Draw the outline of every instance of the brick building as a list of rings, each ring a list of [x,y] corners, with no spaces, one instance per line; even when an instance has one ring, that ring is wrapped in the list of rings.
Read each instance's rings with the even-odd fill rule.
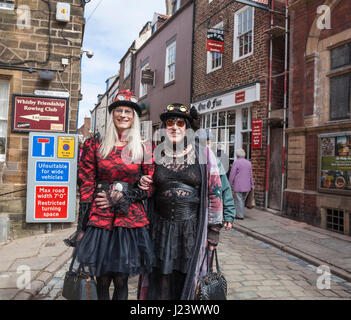
[[[283,1],[275,1],[275,10],[281,12],[273,14],[273,28],[271,28],[271,15],[268,10],[229,0],[196,0],[194,28],[192,93],[192,103],[198,110],[201,115],[201,128],[210,128],[213,135],[212,144],[214,151],[221,149],[229,156],[230,164],[235,160],[235,149],[242,148],[246,151],[246,157],[252,161],[255,183],[255,196],[257,205],[279,210],[280,205],[282,161],[282,134],[284,77],[280,75],[284,70],[284,11],[285,5]],[[207,38],[209,30],[220,40],[223,36],[224,42],[223,53],[207,51]],[[252,147],[252,125],[257,120],[258,128],[258,144]],[[270,48],[272,48],[272,94],[269,96],[270,54]],[[267,164],[267,136],[268,126],[271,131],[270,147],[270,160]],[[268,105],[271,105],[271,112],[268,112]],[[272,46],[269,45],[272,36]]]
[[[79,128],[77,132],[80,137],[82,137],[82,141],[83,141],[91,136],[91,118],[85,116],[83,125]]]
[[[139,98],[139,102],[149,110],[148,119],[152,121],[153,129],[159,128],[161,122],[159,116],[168,104],[177,102],[190,105],[191,99],[191,67],[192,61],[191,56],[192,48],[193,4],[193,0],[184,0],[178,1],[166,2],[167,11],[167,16],[156,13],[151,23],[152,35],[135,53],[136,62],[135,75],[135,92]],[[152,80],[149,83],[143,82],[142,73],[147,70],[151,73]]]
[[[314,225],[350,235],[351,193],[351,121],[350,111],[351,55],[351,2],[335,0],[290,1],[289,11],[291,24],[290,37],[291,46],[290,51],[290,104],[288,136],[288,147],[287,188],[285,192],[285,210],[287,215]]]
[[[0,7],[0,169],[0,208],[1,218],[11,224],[11,237],[26,233],[25,230],[32,232],[35,228],[40,229],[46,227],[42,225],[31,226],[25,223],[25,216],[28,144],[28,132],[13,132],[13,94],[33,96],[48,95],[54,94],[67,97],[69,107],[66,118],[65,133],[75,133],[77,128],[78,103],[81,98],[80,90],[81,74],[80,59],[85,20],[83,14],[85,1],[77,0],[68,1],[70,11],[60,11],[68,21],[58,21],[56,15],[57,1],[29,0],[0,0]],[[62,129],[60,124],[60,128],[53,126],[53,130]]]

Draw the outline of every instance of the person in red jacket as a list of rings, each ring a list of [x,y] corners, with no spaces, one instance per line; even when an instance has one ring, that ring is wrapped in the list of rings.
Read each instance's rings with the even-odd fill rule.
[[[90,269],[96,277],[98,300],[110,300],[109,290],[112,280],[115,288],[112,300],[126,300],[128,296],[128,277],[150,271],[153,263],[153,253],[151,241],[146,227],[149,223],[142,201],[148,198],[153,193],[153,187],[147,191],[140,190],[137,185],[141,175],[153,175],[154,167],[151,142],[142,143],[140,131],[140,109],[135,96],[129,91],[122,91],[117,94],[114,102],[108,107],[110,116],[105,137],[101,139],[91,138],[84,143],[83,151],[79,165],[80,195],[80,209],[77,234],[76,258],[81,265]]]

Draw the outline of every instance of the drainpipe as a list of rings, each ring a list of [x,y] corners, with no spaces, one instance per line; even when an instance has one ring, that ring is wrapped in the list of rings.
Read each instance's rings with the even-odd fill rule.
[[[193,61],[194,55],[194,48],[195,30],[195,26],[196,8],[196,2],[197,1],[193,0],[193,17],[192,34],[192,46],[191,63],[191,71],[190,96],[190,106],[192,102],[193,90],[193,68],[194,70],[193,65],[194,65]]]
[[[266,167],[266,177],[265,198],[265,209],[267,209],[268,205],[269,180],[269,173],[270,151],[270,137],[271,133],[269,119],[270,119],[272,102],[272,71],[273,49],[273,45],[272,36],[270,33],[270,60],[269,81],[269,100],[268,104],[267,137],[267,146]],[[274,27],[273,26],[274,20],[274,0],[272,0],[271,11],[271,17],[270,28]]]
[[[283,137],[282,164],[282,176],[281,195],[281,199],[280,210],[282,213],[283,209],[283,205],[284,201],[283,199],[284,195],[285,177],[285,163],[286,141],[286,126],[287,104],[287,90],[288,68],[288,38],[289,32],[288,28],[289,26],[288,19],[289,21],[288,10],[288,0],[285,0],[285,6],[286,4],[285,11],[285,67],[284,90],[284,99],[283,122]]]

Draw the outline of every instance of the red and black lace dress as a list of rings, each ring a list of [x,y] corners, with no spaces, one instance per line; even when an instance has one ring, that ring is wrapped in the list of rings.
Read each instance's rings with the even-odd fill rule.
[[[144,144],[144,157],[141,164],[132,164],[125,147],[115,147],[104,160],[99,151],[100,143],[92,138],[85,142],[80,162],[79,174],[80,186],[80,210],[89,212],[87,223],[80,222],[85,233],[78,245],[76,250],[77,260],[85,266],[90,267],[95,275],[99,276],[110,273],[122,273],[133,275],[151,271],[153,261],[153,252],[150,238],[145,226],[149,224],[142,200],[148,199],[152,192],[153,187],[148,191],[142,191],[136,186],[141,175],[153,175],[154,167],[151,144]],[[111,207],[107,209],[100,209],[95,202],[97,186],[102,187],[107,191],[112,188],[113,184],[119,183],[123,185],[122,198]]]

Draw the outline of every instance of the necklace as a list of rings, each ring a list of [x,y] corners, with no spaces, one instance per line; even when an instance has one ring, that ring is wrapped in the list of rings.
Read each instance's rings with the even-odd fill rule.
[[[166,156],[168,157],[175,158],[180,157],[184,157],[192,148],[192,146],[190,144],[186,149],[182,150],[179,152],[175,152],[175,151],[170,149],[170,148],[165,147],[165,149],[164,151]]]

